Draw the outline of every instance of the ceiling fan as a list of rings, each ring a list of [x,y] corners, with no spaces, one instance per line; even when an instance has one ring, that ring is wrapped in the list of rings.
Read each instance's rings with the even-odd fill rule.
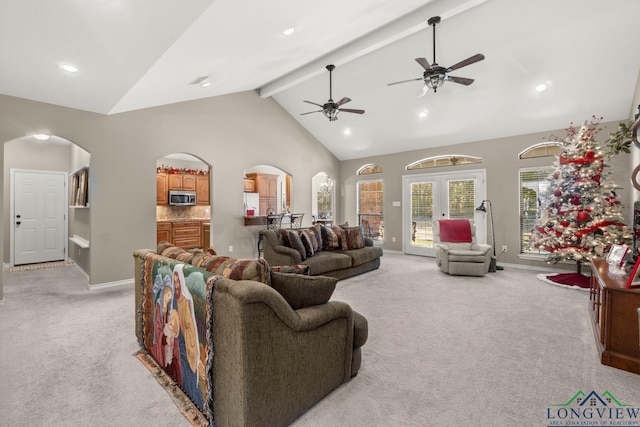
[[[423,80],[425,85],[417,97],[422,97],[427,93],[429,89],[433,89],[434,93],[437,92],[437,88],[441,87],[445,81],[450,81],[467,86],[474,82],[474,79],[451,76],[447,73],[485,59],[484,55],[478,54],[472,56],[447,68],[438,65],[436,61],[436,26],[442,19],[438,16],[429,19],[428,24],[433,27],[433,64],[430,65],[428,61],[424,58],[415,58],[415,61],[422,66],[425,70],[422,77],[390,83],[387,86],[414,81]]]
[[[333,65],[327,65],[326,68],[329,72],[330,92],[330,96],[328,102],[323,105],[309,101],[303,101],[323,108],[320,110],[312,111],[300,114],[304,115],[317,112],[321,112],[331,121],[337,121],[339,112],[346,112],[351,113],[362,114],[366,111],[359,109],[353,109],[339,108],[352,100],[348,97],[344,97],[337,102],[334,102],[332,98],[332,72],[336,67]]]

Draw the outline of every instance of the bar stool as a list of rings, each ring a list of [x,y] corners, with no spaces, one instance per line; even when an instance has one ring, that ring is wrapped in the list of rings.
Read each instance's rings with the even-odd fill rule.
[[[304,213],[300,213],[302,214],[293,214],[289,215],[291,216],[290,228],[294,229],[298,229],[301,228],[302,222],[303,216],[304,218]]]
[[[268,214],[267,217],[267,230],[276,230],[281,228],[282,219],[285,214]],[[257,244],[258,254],[258,258],[262,258],[263,247],[262,243],[263,239],[262,233],[259,233],[258,243]]]

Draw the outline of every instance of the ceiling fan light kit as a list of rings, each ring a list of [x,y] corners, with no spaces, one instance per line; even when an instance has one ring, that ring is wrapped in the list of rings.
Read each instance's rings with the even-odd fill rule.
[[[433,61],[431,65],[425,58],[415,58],[415,61],[424,68],[423,76],[418,78],[389,83],[388,86],[403,83],[422,80],[425,85],[417,97],[423,96],[431,89],[436,92],[439,87],[443,86],[445,81],[450,81],[467,86],[473,83],[473,79],[451,76],[447,73],[485,59],[484,55],[480,54],[474,55],[447,68],[440,66],[436,61],[436,25],[440,23],[441,19],[438,15],[429,19],[428,24],[433,27]]]
[[[324,104],[320,104],[306,100],[303,101],[322,108],[323,109],[302,113],[301,115],[311,114],[317,112],[322,112],[326,118],[328,118],[330,122],[338,120],[338,112],[345,112],[359,114],[364,114],[365,111],[360,109],[351,109],[339,108],[352,100],[348,97],[344,97],[337,102],[334,102],[332,98],[332,72],[335,68],[335,66],[330,64],[325,67],[329,72],[329,84],[330,82],[329,91],[329,100]]]

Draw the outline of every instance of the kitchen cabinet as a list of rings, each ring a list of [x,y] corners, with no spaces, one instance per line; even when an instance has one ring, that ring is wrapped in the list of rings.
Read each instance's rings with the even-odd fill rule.
[[[196,175],[190,174],[168,174],[168,190],[189,191],[196,191]]]
[[[255,183],[254,179],[244,178],[244,192],[255,192]]]
[[[201,221],[177,221],[172,223],[172,243],[176,246],[186,249],[201,248]]]
[[[202,247],[205,251],[211,246],[210,233],[210,222],[208,221],[203,221],[202,224]]]
[[[168,205],[168,174],[164,173],[157,173],[156,179],[157,197],[157,205]]]
[[[273,174],[255,173],[248,173],[246,175],[248,179],[252,179],[255,184],[255,190],[259,195],[260,199],[259,210],[260,214],[264,215],[277,212],[278,182],[278,175]]]
[[[195,175],[195,181],[196,201],[197,205],[203,205],[207,206],[210,205],[210,185],[209,181],[210,177],[209,175]]]
[[[157,222],[157,243],[163,241],[172,242],[172,226],[171,222]]]

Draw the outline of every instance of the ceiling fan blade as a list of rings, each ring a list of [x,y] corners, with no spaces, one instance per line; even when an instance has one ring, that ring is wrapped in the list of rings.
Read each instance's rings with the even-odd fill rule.
[[[339,109],[339,111],[344,112],[354,113],[359,114],[363,114],[365,111],[366,110],[356,109]]]
[[[418,98],[422,97],[428,92],[429,88],[426,84],[425,84],[421,90],[416,97]]]
[[[309,103],[317,106],[322,108],[323,106],[323,105],[315,103],[316,102],[312,102],[310,101],[304,100],[303,102]]]
[[[412,79],[400,81],[395,82],[391,83],[388,83],[387,86],[395,85],[397,84],[409,82],[414,81],[423,80],[423,77],[419,77],[419,78]]]
[[[429,63],[426,59],[427,58],[415,58],[415,61],[422,66],[425,70],[430,71],[431,69],[431,67]]]
[[[448,72],[467,66],[479,61],[485,59],[484,55],[482,54],[477,54],[464,60],[448,68],[447,71]]]
[[[343,97],[341,100],[336,103],[336,104],[338,107],[351,101],[351,99],[347,97]]]
[[[474,79],[458,77],[451,76],[447,76],[446,79],[447,80],[460,84],[467,85],[467,86],[473,83],[474,81]]]
[[[301,114],[301,115],[305,115],[318,112],[323,112],[323,110],[316,110],[318,111],[313,111],[302,113]]]

